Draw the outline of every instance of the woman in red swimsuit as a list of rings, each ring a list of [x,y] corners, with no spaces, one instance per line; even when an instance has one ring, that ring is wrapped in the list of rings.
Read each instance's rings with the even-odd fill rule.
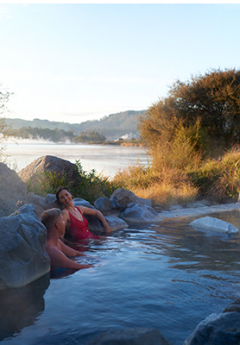
[[[59,202],[65,206],[62,212],[65,223],[67,226],[67,232],[70,236],[72,240],[77,241],[92,239],[99,239],[99,236],[93,234],[89,231],[88,226],[88,222],[84,215],[95,215],[102,223],[107,234],[113,232],[110,228],[101,212],[95,209],[87,208],[89,207],[79,206],[75,207],[72,200],[72,196],[69,192],[65,187],[60,186],[56,192],[56,197]]]

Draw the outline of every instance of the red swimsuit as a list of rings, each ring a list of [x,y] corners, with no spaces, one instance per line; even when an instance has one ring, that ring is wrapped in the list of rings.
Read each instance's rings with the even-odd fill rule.
[[[81,215],[83,219],[83,221],[81,221],[75,217],[68,211],[70,219],[70,225],[67,231],[70,236],[76,241],[80,241],[86,239],[91,239],[91,238],[95,239],[99,239],[99,236],[93,234],[89,231],[88,226],[88,222],[86,218],[83,215],[80,209],[76,208],[79,212]]]

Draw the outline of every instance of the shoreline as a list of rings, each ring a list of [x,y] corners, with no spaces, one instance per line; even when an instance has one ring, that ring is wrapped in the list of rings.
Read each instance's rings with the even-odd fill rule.
[[[160,214],[164,217],[163,220],[165,220],[175,218],[191,217],[204,215],[208,214],[225,212],[240,209],[240,201],[239,201],[235,203],[225,204],[214,205],[208,206],[183,208],[180,206],[176,206],[176,209],[175,209],[168,211],[161,211]]]

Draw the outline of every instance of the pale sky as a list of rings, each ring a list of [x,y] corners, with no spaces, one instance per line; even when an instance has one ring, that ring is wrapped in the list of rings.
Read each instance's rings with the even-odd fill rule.
[[[240,68],[240,62],[240,4],[146,4],[85,4],[81,3],[65,4],[19,4],[0,4],[0,82],[10,91],[14,93],[7,107],[12,111],[5,116],[30,120],[36,118],[77,123],[126,110],[145,110],[161,98],[166,96],[170,86],[175,80],[187,81],[193,76],[205,73],[211,69]]]

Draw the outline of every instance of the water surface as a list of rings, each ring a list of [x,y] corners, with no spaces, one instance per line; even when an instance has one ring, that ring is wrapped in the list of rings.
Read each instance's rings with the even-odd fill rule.
[[[119,169],[123,169],[138,162],[143,165],[147,165],[149,157],[146,152],[146,149],[139,147],[129,147],[109,145],[96,145],[74,144],[58,144],[45,142],[29,141],[22,141],[17,144],[12,142],[7,142],[6,150],[3,152],[10,157],[8,157],[8,161],[11,167],[15,169],[17,172],[38,158],[47,155],[52,155],[67,160],[74,163],[78,160],[80,160],[84,170],[89,172],[90,170],[95,169],[98,173],[102,173],[106,176],[113,177]]]
[[[199,322],[210,314],[222,312],[227,305],[240,295],[240,262],[239,255],[240,235],[230,236],[213,233],[197,231],[188,225],[195,218],[191,218],[166,220],[151,226],[135,226],[119,231],[105,241],[99,242],[92,242],[85,248],[92,259],[83,259],[96,264],[94,268],[83,270],[58,279],[51,279],[49,287],[46,283],[39,283],[38,296],[38,301],[31,312],[22,311],[23,318],[27,313],[25,325],[23,320],[12,333],[2,331],[2,344],[14,345],[43,344],[68,344],[77,343],[84,345],[94,337],[105,331],[135,327],[150,327],[157,328],[169,342],[175,345],[182,344]],[[210,215],[230,222],[240,228],[239,210]],[[16,300],[11,304],[8,300],[8,309],[16,315]],[[77,258],[80,263],[82,258]]]

